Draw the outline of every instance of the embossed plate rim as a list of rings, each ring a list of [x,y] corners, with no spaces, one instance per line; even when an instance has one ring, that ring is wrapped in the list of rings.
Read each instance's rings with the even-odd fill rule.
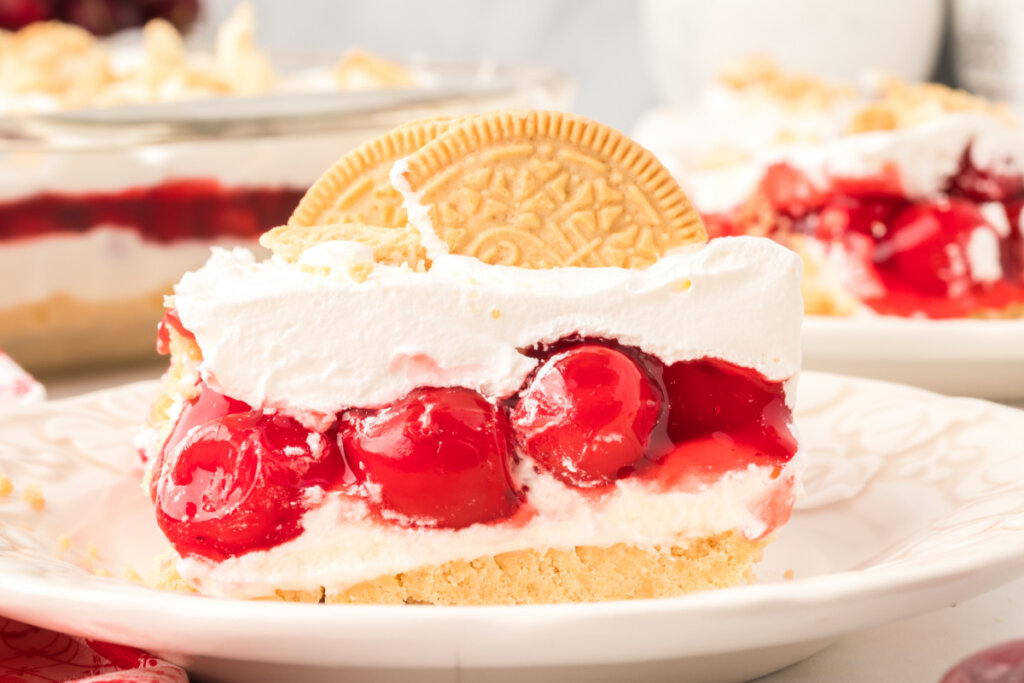
[[[663,600],[517,607],[481,607],[325,606],[223,600],[154,591],[83,573],[59,581],[31,575],[32,561],[1,554],[0,610],[16,618],[94,637],[117,638],[148,648],[197,655],[338,666],[366,663],[379,654],[370,646],[363,652],[339,652],[323,646],[340,638],[374,640],[411,647],[425,639],[437,646],[439,653],[416,652],[420,666],[437,667],[450,663],[451,647],[461,648],[459,663],[523,666],[575,663],[586,655],[605,662],[635,662],[670,654],[662,642],[650,648],[610,647],[591,654],[593,640],[610,629],[650,628],[652,624],[681,628],[704,624],[708,633],[693,632],[691,643],[671,643],[673,657],[778,646],[838,636],[865,626],[926,611],[988,590],[1024,571],[1024,518],[1021,522],[983,552],[957,553],[930,564],[893,565],[836,572],[786,582],[766,583]],[[890,393],[988,415],[1024,422],[1024,412],[971,399],[948,399],[920,390],[879,382],[805,372],[804,384]],[[23,407],[0,413],[0,422],[10,417],[70,413],[87,406],[155,390],[156,383],[144,382],[33,407]],[[481,637],[506,639],[503,643],[538,643],[556,633],[571,634],[526,656],[516,647],[514,659],[493,650]],[[201,624],[200,632],[222,636],[202,642],[191,630],[180,633],[181,621]],[[777,626],[781,614],[792,628],[764,628],[766,622]],[[716,641],[725,625],[735,630],[729,639]],[[286,641],[275,647],[273,638]]]

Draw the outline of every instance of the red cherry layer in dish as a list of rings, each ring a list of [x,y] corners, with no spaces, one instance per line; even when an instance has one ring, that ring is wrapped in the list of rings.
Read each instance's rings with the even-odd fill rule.
[[[114,226],[135,231],[148,240],[159,242],[217,237],[255,238],[268,228],[285,222],[304,192],[287,188],[231,188],[209,179],[182,179],[151,186],[107,192],[67,193],[43,193],[0,202],[0,240],[27,239],[43,235],[84,232],[99,226]]]
[[[942,195],[922,202],[906,198],[898,174],[892,168],[875,176],[850,179],[834,177],[822,188],[790,164],[778,163],[767,168],[753,200],[735,211],[704,216],[711,236],[760,232],[801,249],[810,243],[822,246],[825,258],[844,272],[843,284],[868,307],[880,314],[942,318],[995,315],[1015,305],[1024,305],[1024,236],[1020,229],[1021,209],[1024,204],[1024,184],[1019,173],[1009,168],[979,169],[972,164],[968,149]]]

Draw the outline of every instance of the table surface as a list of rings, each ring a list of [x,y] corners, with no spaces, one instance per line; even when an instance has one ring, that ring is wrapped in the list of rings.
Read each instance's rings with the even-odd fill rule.
[[[943,673],[958,660],[980,649],[1008,640],[1024,638],[1024,578],[978,598],[916,617],[872,628],[842,639],[824,651],[794,666],[760,679],[757,683],[780,683],[829,681],[833,683],[856,683],[888,680],[915,683],[937,682]],[[159,366],[146,366],[94,376],[86,375],[47,382],[48,395],[53,400],[124,383],[157,378],[162,370]]]

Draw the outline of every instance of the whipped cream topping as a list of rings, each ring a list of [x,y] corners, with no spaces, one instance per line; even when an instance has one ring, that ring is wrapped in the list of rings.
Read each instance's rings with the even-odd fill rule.
[[[708,165],[707,160],[715,140],[724,139],[729,131],[743,126],[743,117],[734,116],[716,119],[705,112],[683,112],[664,108],[648,114],[639,124],[635,137],[657,155],[679,181],[699,211],[707,213],[731,210],[741,204],[754,192],[766,167],[774,163],[784,162],[798,169],[821,187],[827,186],[830,177],[864,177],[878,174],[889,165],[898,169],[907,196],[914,200],[938,194],[957,170],[964,151],[969,147],[972,161],[977,168],[999,168],[1008,165],[1024,170],[1024,130],[1011,127],[999,118],[981,113],[949,113],[911,127],[896,130],[840,135],[838,125],[831,132],[819,125],[820,135],[810,135],[802,141],[784,145],[766,134],[752,135],[749,140],[739,139],[728,163]],[[704,138],[697,140],[683,130],[710,130]],[[745,125],[758,129],[758,116],[754,113]],[[834,121],[844,120],[839,112],[831,112]],[[774,124],[762,122],[771,131]]]
[[[42,301],[61,295],[92,302],[114,301],[141,297],[165,290],[184,272],[200,265],[208,258],[212,244],[249,245],[253,243],[227,239],[214,241],[189,239],[167,244],[148,241],[132,230],[105,224],[84,233],[55,233],[29,239],[0,241],[0,281],[13,286],[0,286],[0,310]]]
[[[797,255],[765,238],[737,237],[677,250],[644,271],[613,268],[567,268],[535,270],[489,265],[468,257],[438,254],[426,274],[386,265],[353,269],[351,264],[365,261],[357,246],[342,242],[323,243],[307,251],[297,265],[274,259],[259,263],[248,250],[216,250],[206,266],[185,276],[176,287],[175,303],[183,325],[194,334],[203,356],[200,374],[215,389],[258,407],[285,410],[312,424],[345,408],[383,405],[420,386],[467,386],[495,399],[516,393],[538,361],[521,352],[535,345],[575,335],[612,339],[641,349],[668,363],[711,356],[754,369],[770,380],[787,380],[797,375],[800,363],[799,336],[802,308],[799,290],[801,263]]]
[[[521,462],[515,476],[530,489],[529,500],[537,512],[526,524],[478,524],[460,530],[409,528],[375,522],[363,504],[332,493],[302,518],[304,531],[298,538],[268,550],[253,552],[217,563],[188,557],[178,561],[178,572],[205,594],[237,598],[267,596],[276,589],[306,590],[322,585],[330,595],[360,582],[417,568],[460,559],[466,560],[529,548],[566,548],[578,545],[609,546],[623,542],[644,547],[663,546],[734,530],[753,540],[769,532],[765,510],[774,500],[790,501],[795,492],[793,480],[804,465],[799,454],[779,474],[770,467],[757,467],[731,472],[714,484],[697,491],[664,491],[634,479],[620,480],[609,494],[597,501],[535,471],[531,463]]]

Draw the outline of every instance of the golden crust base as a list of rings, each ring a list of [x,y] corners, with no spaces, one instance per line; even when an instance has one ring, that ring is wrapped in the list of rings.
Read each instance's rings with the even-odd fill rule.
[[[754,581],[751,568],[762,556],[765,540],[751,541],[733,532],[693,540],[689,544],[660,548],[646,548],[625,544],[608,547],[581,546],[568,550],[525,550],[484,557],[471,561],[458,560],[435,566],[425,566],[396,575],[384,576],[358,584],[340,593],[327,593],[321,588],[309,591],[281,591],[258,599],[322,603],[472,605],[542,604],[673,597],[692,592],[729,587]],[[173,568],[173,563],[165,561],[153,586],[162,589],[192,591]]]
[[[169,283],[166,289],[132,299],[108,302],[83,301],[63,295],[6,310],[0,310],[0,347],[30,372],[39,374],[76,367],[130,360],[156,360],[155,329],[163,313],[163,293],[172,289]]]
[[[559,603],[670,597],[696,591],[728,587],[752,581],[751,566],[761,558],[765,541],[750,541],[734,533],[699,539],[687,545],[664,548],[645,548],[624,544],[607,547],[580,546],[570,550],[549,549],[545,551],[527,550],[476,559],[470,562],[460,560],[361,583],[341,593],[326,595],[327,603],[368,603],[462,605]]]

